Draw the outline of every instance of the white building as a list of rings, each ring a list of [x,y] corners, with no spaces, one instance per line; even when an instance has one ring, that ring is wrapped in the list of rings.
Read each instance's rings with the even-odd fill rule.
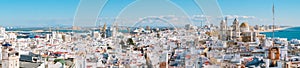
[[[4,27],[0,27],[0,34],[3,35],[7,32],[6,31]]]
[[[8,33],[7,35],[7,39],[13,40],[17,40],[17,35],[14,33]]]
[[[0,41],[4,41],[3,40],[7,38],[5,37],[7,37],[5,28],[1,27],[0,28]]]
[[[71,35],[64,34],[63,36],[62,34],[62,38],[64,42],[71,42],[72,40]]]
[[[19,57],[20,59],[19,53],[14,50],[14,49],[10,47],[12,45],[8,44],[4,44],[4,46],[2,46],[2,68],[19,68],[20,67],[19,62]]]
[[[221,32],[220,36],[220,40],[224,41],[228,39],[225,38],[227,37],[226,33],[227,29],[227,24],[225,20],[222,20],[220,24],[220,34]]]
[[[51,34],[46,34],[46,39],[47,41],[51,39]]]
[[[78,56],[75,58],[75,68],[86,68],[86,62],[84,57]]]
[[[236,18],[233,23],[233,38],[239,38],[240,36],[239,22]]]
[[[97,31],[94,31],[93,34],[93,38],[101,38],[101,34]]]

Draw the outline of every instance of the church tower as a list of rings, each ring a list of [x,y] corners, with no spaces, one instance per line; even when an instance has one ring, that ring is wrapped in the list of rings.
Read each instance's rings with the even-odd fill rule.
[[[239,24],[239,20],[238,22],[237,18],[235,18],[233,24],[233,38],[235,39],[240,37],[240,33]]]
[[[112,31],[112,35],[111,33],[112,37],[115,37],[117,35],[118,31],[118,23],[117,23],[113,26]]]
[[[227,38],[226,34],[227,28],[227,24],[225,20],[222,20],[220,24],[220,40],[225,41],[226,41],[226,36]]]
[[[106,38],[106,31],[107,27],[106,23],[105,23],[102,28],[101,33],[102,33],[101,37],[104,38]]]
[[[19,66],[19,57],[20,59],[19,53],[15,50],[13,49],[15,48],[11,48],[12,45],[7,42],[4,44],[3,43],[1,50],[2,48],[2,68],[19,68],[20,64]]]

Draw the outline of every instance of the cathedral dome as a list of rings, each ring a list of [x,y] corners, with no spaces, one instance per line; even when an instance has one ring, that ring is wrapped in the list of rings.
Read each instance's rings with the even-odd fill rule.
[[[249,24],[247,22],[243,22],[240,26],[240,28],[249,28]]]

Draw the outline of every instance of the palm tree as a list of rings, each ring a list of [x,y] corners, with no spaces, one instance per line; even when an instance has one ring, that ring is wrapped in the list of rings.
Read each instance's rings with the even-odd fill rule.
[[[127,41],[128,44],[131,45],[135,45],[135,44],[132,38],[128,38]]]

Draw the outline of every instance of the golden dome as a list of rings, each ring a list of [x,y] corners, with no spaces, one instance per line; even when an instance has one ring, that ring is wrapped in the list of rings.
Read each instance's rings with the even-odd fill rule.
[[[253,31],[255,30],[253,26],[250,26],[250,30]]]
[[[240,28],[248,28],[249,26],[247,22],[243,22],[240,26]]]

